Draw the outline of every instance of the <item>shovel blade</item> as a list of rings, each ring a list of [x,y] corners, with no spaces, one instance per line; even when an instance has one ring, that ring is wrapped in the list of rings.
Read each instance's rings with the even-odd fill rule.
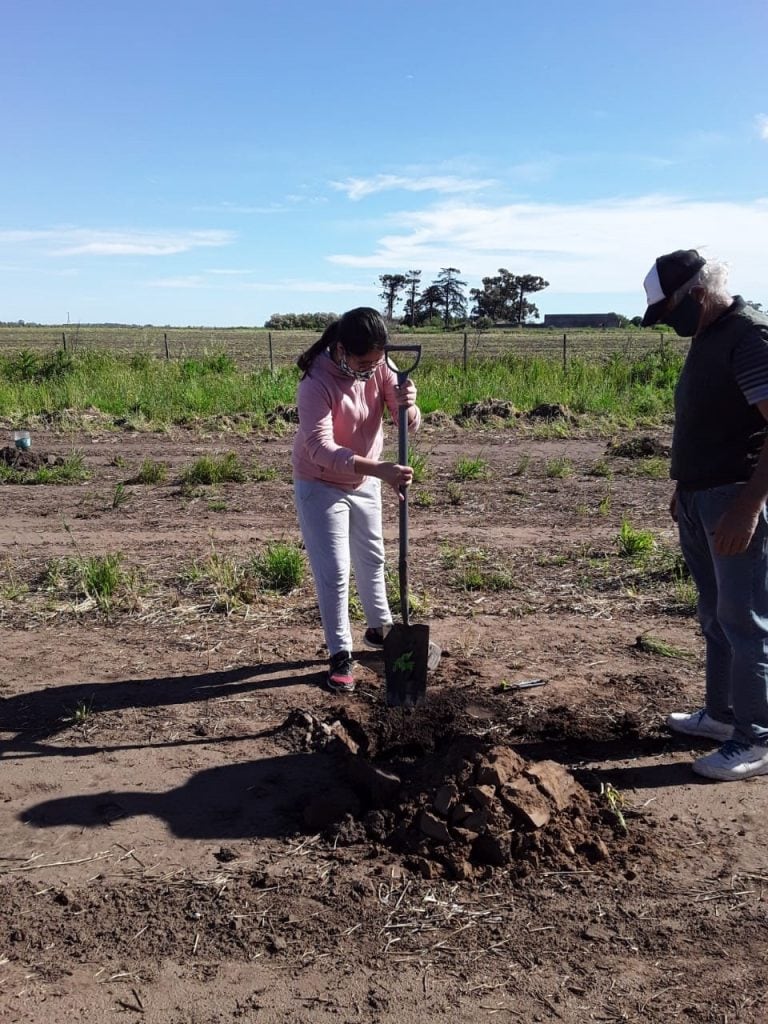
[[[384,639],[384,653],[387,705],[391,707],[417,707],[425,702],[429,651],[429,627],[423,624],[413,625],[394,624]]]

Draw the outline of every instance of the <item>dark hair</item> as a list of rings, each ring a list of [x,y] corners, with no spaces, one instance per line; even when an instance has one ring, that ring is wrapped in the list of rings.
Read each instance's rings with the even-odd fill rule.
[[[382,352],[389,339],[386,326],[379,312],[371,307],[359,307],[346,312],[337,320],[328,325],[319,339],[297,359],[297,364],[302,371],[302,378],[308,374],[315,359],[319,355],[333,344],[340,343],[345,350],[355,356],[364,356],[373,351]]]

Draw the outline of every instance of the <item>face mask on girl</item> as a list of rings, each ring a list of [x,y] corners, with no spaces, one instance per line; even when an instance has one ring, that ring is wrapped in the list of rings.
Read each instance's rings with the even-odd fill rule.
[[[343,348],[339,347],[338,352],[338,365],[342,372],[349,377],[359,381],[367,381],[371,379],[381,362],[381,360],[366,370],[355,370],[350,367],[346,359],[346,354]]]
[[[693,337],[697,330],[701,316],[702,308],[690,292],[683,297],[676,307],[664,317],[664,322],[673,328],[678,335],[685,338]]]

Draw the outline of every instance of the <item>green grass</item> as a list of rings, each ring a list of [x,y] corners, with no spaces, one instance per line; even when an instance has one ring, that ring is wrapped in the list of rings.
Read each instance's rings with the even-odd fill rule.
[[[428,459],[427,455],[413,450],[409,450],[408,455],[408,464],[413,470],[413,483],[420,483],[424,481],[429,474]]]
[[[81,482],[90,478],[91,474],[85,467],[82,453],[74,452],[59,465],[44,466],[34,470],[17,470],[0,463],[0,483],[8,483],[34,485],[41,484],[65,484]]]
[[[545,475],[549,478],[566,478],[572,476],[574,471],[574,467],[572,461],[566,457],[556,457],[547,461],[545,467]]]
[[[470,591],[481,590],[495,592],[512,589],[515,585],[514,577],[505,567],[494,563],[490,555],[484,549],[463,547],[455,548],[446,546],[441,549],[441,563],[444,569],[451,573],[450,581],[453,588]]]
[[[230,452],[220,456],[203,456],[181,472],[181,483],[188,486],[218,484],[225,482],[232,482],[243,483],[247,478],[247,473],[236,453]]]
[[[225,353],[202,354],[181,361],[157,359],[143,354],[130,356],[106,349],[90,349],[70,355],[62,352],[39,354],[26,350],[0,356],[0,415],[19,421],[44,413],[95,408],[107,416],[143,424],[188,424],[219,416],[247,415],[263,426],[277,405],[294,405],[298,371],[293,365],[283,365],[272,374],[268,369],[243,370]],[[655,422],[671,414],[674,387],[682,362],[682,354],[670,351],[649,351],[635,358],[617,352],[589,361],[573,357],[564,369],[557,359],[533,355],[503,354],[493,358],[475,357],[465,372],[460,364],[425,356],[417,372],[420,407],[424,413],[440,410],[453,416],[467,403],[502,397],[522,409],[530,409],[542,403],[565,404],[574,414],[613,418],[618,423]]]
[[[625,518],[622,522],[617,540],[619,553],[623,557],[632,559],[636,561],[642,561],[652,554],[656,547],[656,540],[653,533],[647,530],[636,529]]]
[[[66,558],[53,560],[47,565],[44,577],[44,587],[58,591],[65,590],[74,600],[79,602],[91,600],[97,608],[106,613],[110,611],[117,599],[127,594],[135,583],[135,577],[122,566],[122,555],[119,551],[101,555],[85,556],[80,554]]]
[[[462,457],[457,460],[453,468],[453,476],[455,480],[462,482],[479,479],[487,479],[490,475],[487,461],[480,457],[471,458],[467,457]]]
[[[275,541],[267,544],[265,550],[251,560],[251,569],[263,588],[281,593],[287,593],[301,586],[306,576],[306,560],[301,548],[295,542]]]
[[[148,485],[156,484],[164,482],[167,478],[168,472],[168,468],[166,464],[150,459],[145,459],[142,463],[137,474],[133,482]]]

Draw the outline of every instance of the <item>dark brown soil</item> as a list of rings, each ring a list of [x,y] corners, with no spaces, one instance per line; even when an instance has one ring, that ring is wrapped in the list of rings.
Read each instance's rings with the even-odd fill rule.
[[[81,450],[90,480],[64,486],[1,486],[5,547],[0,576],[0,1020],[38,1024],[125,1019],[174,1024],[340,1020],[408,1024],[441,1020],[763,1023],[767,980],[764,822],[768,807],[765,780],[726,786],[696,780],[689,762],[709,745],[681,743],[664,729],[664,715],[701,701],[702,649],[667,513],[668,483],[625,469],[630,457],[659,457],[669,437],[547,437],[547,417],[536,421],[492,411],[472,416],[472,429],[432,417],[418,443],[429,473],[412,493],[411,585],[443,657],[429,679],[427,705],[409,712],[385,706],[381,656],[358,651],[358,693],[344,701],[322,689],[325,656],[310,580],[286,596],[243,587],[237,600],[203,571],[210,561],[244,561],[271,540],[297,538],[288,472],[291,437],[228,433],[154,435],[92,426],[93,434],[37,429],[34,455],[47,461]],[[201,455],[227,451],[276,475],[213,488],[180,488],[181,470]],[[67,574],[72,559],[119,551],[126,578],[107,607],[78,591]],[[642,565],[620,555],[616,537],[624,519],[656,536],[658,550]],[[148,457],[168,466],[167,483],[136,485],[137,470]],[[487,478],[457,481],[455,464],[467,456],[485,460]],[[384,503],[389,564],[396,564],[397,508]],[[680,656],[663,658],[637,636],[662,638]],[[554,460],[573,468],[563,479],[550,472]]]

